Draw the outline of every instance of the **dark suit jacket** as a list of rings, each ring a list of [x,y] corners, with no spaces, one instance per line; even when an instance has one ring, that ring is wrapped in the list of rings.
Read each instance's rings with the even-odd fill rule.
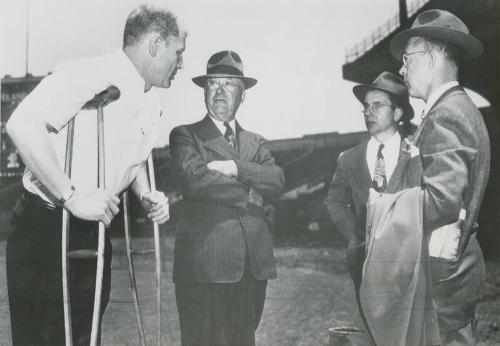
[[[465,326],[474,316],[475,306],[480,297],[480,290],[485,278],[483,257],[475,236],[477,228],[475,226],[488,178],[490,161],[490,148],[488,134],[481,114],[462,88],[456,86],[444,94],[435,104],[416,131],[414,139],[419,148],[423,169],[422,185],[424,189],[424,217],[423,222],[424,232],[429,233],[441,226],[457,221],[460,209],[466,209],[466,217],[462,225],[457,261],[431,258],[434,286],[435,301],[437,305],[441,332],[446,333]]]
[[[273,251],[272,235],[269,223],[266,219],[262,206],[249,202],[249,193],[252,188],[265,198],[275,198],[281,195],[284,183],[284,178],[281,168],[277,166],[271,154],[263,145],[264,139],[260,136],[243,129],[237,124],[237,144],[235,149],[228,143],[208,115],[204,119],[196,123],[174,128],[170,135],[170,146],[174,161],[176,171],[182,182],[184,199],[182,212],[177,227],[173,277],[175,282],[194,282],[229,283],[239,281],[243,274],[245,260],[247,256],[254,277],[259,280],[275,278],[277,274]],[[238,178],[232,178],[207,168],[208,163],[217,160],[234,160],[238,168]]]

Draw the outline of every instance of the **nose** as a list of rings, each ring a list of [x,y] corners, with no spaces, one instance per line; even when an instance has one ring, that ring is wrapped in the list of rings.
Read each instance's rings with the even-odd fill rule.
[[[178,60],[177,67],[179,69],[183,69],[184,65],[183,64],[183,59],[182,55],[180,55]]]
[[[221,94],[225,92],[225,91],[222,86],[222,84],[219,84],[217,85],[216,94]]]

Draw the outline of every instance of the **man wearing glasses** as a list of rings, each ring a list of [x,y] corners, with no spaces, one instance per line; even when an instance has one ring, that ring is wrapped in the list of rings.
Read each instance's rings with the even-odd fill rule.
[[[235,119],[237,110],[245,96],[245,90],[255,85],[257,80],[244,76],[242,62],[238,54],[232,51],[222,51],[212,55],[208,62],[206,75],[193,78],[194,83],[204,89],[205,103],[208,113],[200,122],[174,128],[170,135],[170,146],[174,161],[175,169],[183,188],[183,208],[177,227],[173,276],[180,322],[182,345],[255,345],[255,332],[263,311],[267,280],[277,278],[270,225],[266,220],[263,207],[263,198],[275,198],[281,195],[284,183],[283,171],[275,163],[269,151],[263,147],[264,139],[260,136],[242,129]]]
[[[359,291],[365,254],[366,205],[368,199],[370,187],[379,192],[393,192],[399,187],[399,174],[394,174],[400,156],[401,136],[398,130],[400,123],[407,124],[413,117],[413,110],[410,104],[407,88],[399,77],[389,72],[382,72],[370,85],[358,85],[353,88],[353,93],[362,104],[362,112],[370,138],[357,146],[342,153],[338,159],[337,166],[325,203],[332,219],[335,224],[349,242],[347,250],[348,269],[354,284],[359,308]]]
[[[411,28],[398,33],[391,41],[390,48],[392,55],[403,62],[400,72],[403,76],[411,96],[423,100],[426,104],[422,121],[412,139],[418,147],[422,163],[423,213],[423,231],[430,236],[429,249],[433,283],[433,297],[439,323],[441,345],[475,345],[475,308],[480,296],[480,290],[485,278],[484,260],[476,238],[478,226],[476,222],[489,175],[490,149],[488,135],[483,119],[477,108],[458,83],[459,69],[464,62],[480,56],[483,50],[481,43],[469,33],[467,26],[457,16],[442,10],[430,10],[419,14]]]

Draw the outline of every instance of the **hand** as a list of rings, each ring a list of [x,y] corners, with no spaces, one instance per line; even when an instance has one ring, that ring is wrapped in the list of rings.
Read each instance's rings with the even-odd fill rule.
[[[119,210],[118,206],[120,202],[118,197],[105,190],[98,189],[87,193],[79,193],[77,191],[64,203],[64,207],[74,216],[83,220],[92,221],[99,221],[104,223],[107,228],[110,224],[115,215],[118,214]]]
[[[223,161],[213,161],[207,164],[207,166],[210,170],[214,170],[217,171],[222,174],[232,177],[237,177],[238,175],[238,169],[236,163],[232,160],[227,160]]]
[[[429,255],[433,257],[443,258],[450,260],[456,260],[457,258],[458,247],[460,239],[460,231],[462,224],[462,220],[457,221],[457,222],[443,226],[435,230],[431,234],[429,244]]]
[[[148,192],[143,195],[141,199],[141,203],[146,211],[148,212],[148,216],[153,222],[157,222],[158,224],[162,224],[169,220],[169,208],[168,199],[163,192],[159,191],[155,191],[153,192]]]

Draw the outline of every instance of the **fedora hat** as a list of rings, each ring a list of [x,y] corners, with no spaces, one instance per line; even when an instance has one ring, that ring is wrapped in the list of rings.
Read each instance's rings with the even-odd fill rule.
[[[400,60],[405,49],[408,41],[412,36],[417,36],[428,37],[448,42],[463,50],[465,60],[470,60],[480,56],[483,52],[483,47],[480,41],[473,36],[469,34],[469,30],[465,24],[458,17],[451,13],[443,10],[434,9],[422,12],[418,15],[413,23],[411,28],[401,31],[392,38],[389,49],[391,53],[396,59]]]
[[[392,73],[384,71],[374,80],[372,84],[364,84],[353,86],[353,93],[362,104],[363,104],[365,96],[368,91],[375,90],[386,92],[396,99],[403,106],[403,114],[402,121],[408,121],[412,119],[414,115],[414,111],[409,101],[409,97],[408,90],[403,80],[396,75]]]
[[[205,80],[208,78],[238,78],[243,81],[246,89],[250,88],[256,84],[257,80],[253,78],[245,77],[243,71],[243,64],[239,55],[233,51],[225,50],[227,51],[221,51],[214,54],[210,57],[207,63],[207,73],[204,75],[196,77],[192,79],[195,84],[201,87],[205,88]]]

